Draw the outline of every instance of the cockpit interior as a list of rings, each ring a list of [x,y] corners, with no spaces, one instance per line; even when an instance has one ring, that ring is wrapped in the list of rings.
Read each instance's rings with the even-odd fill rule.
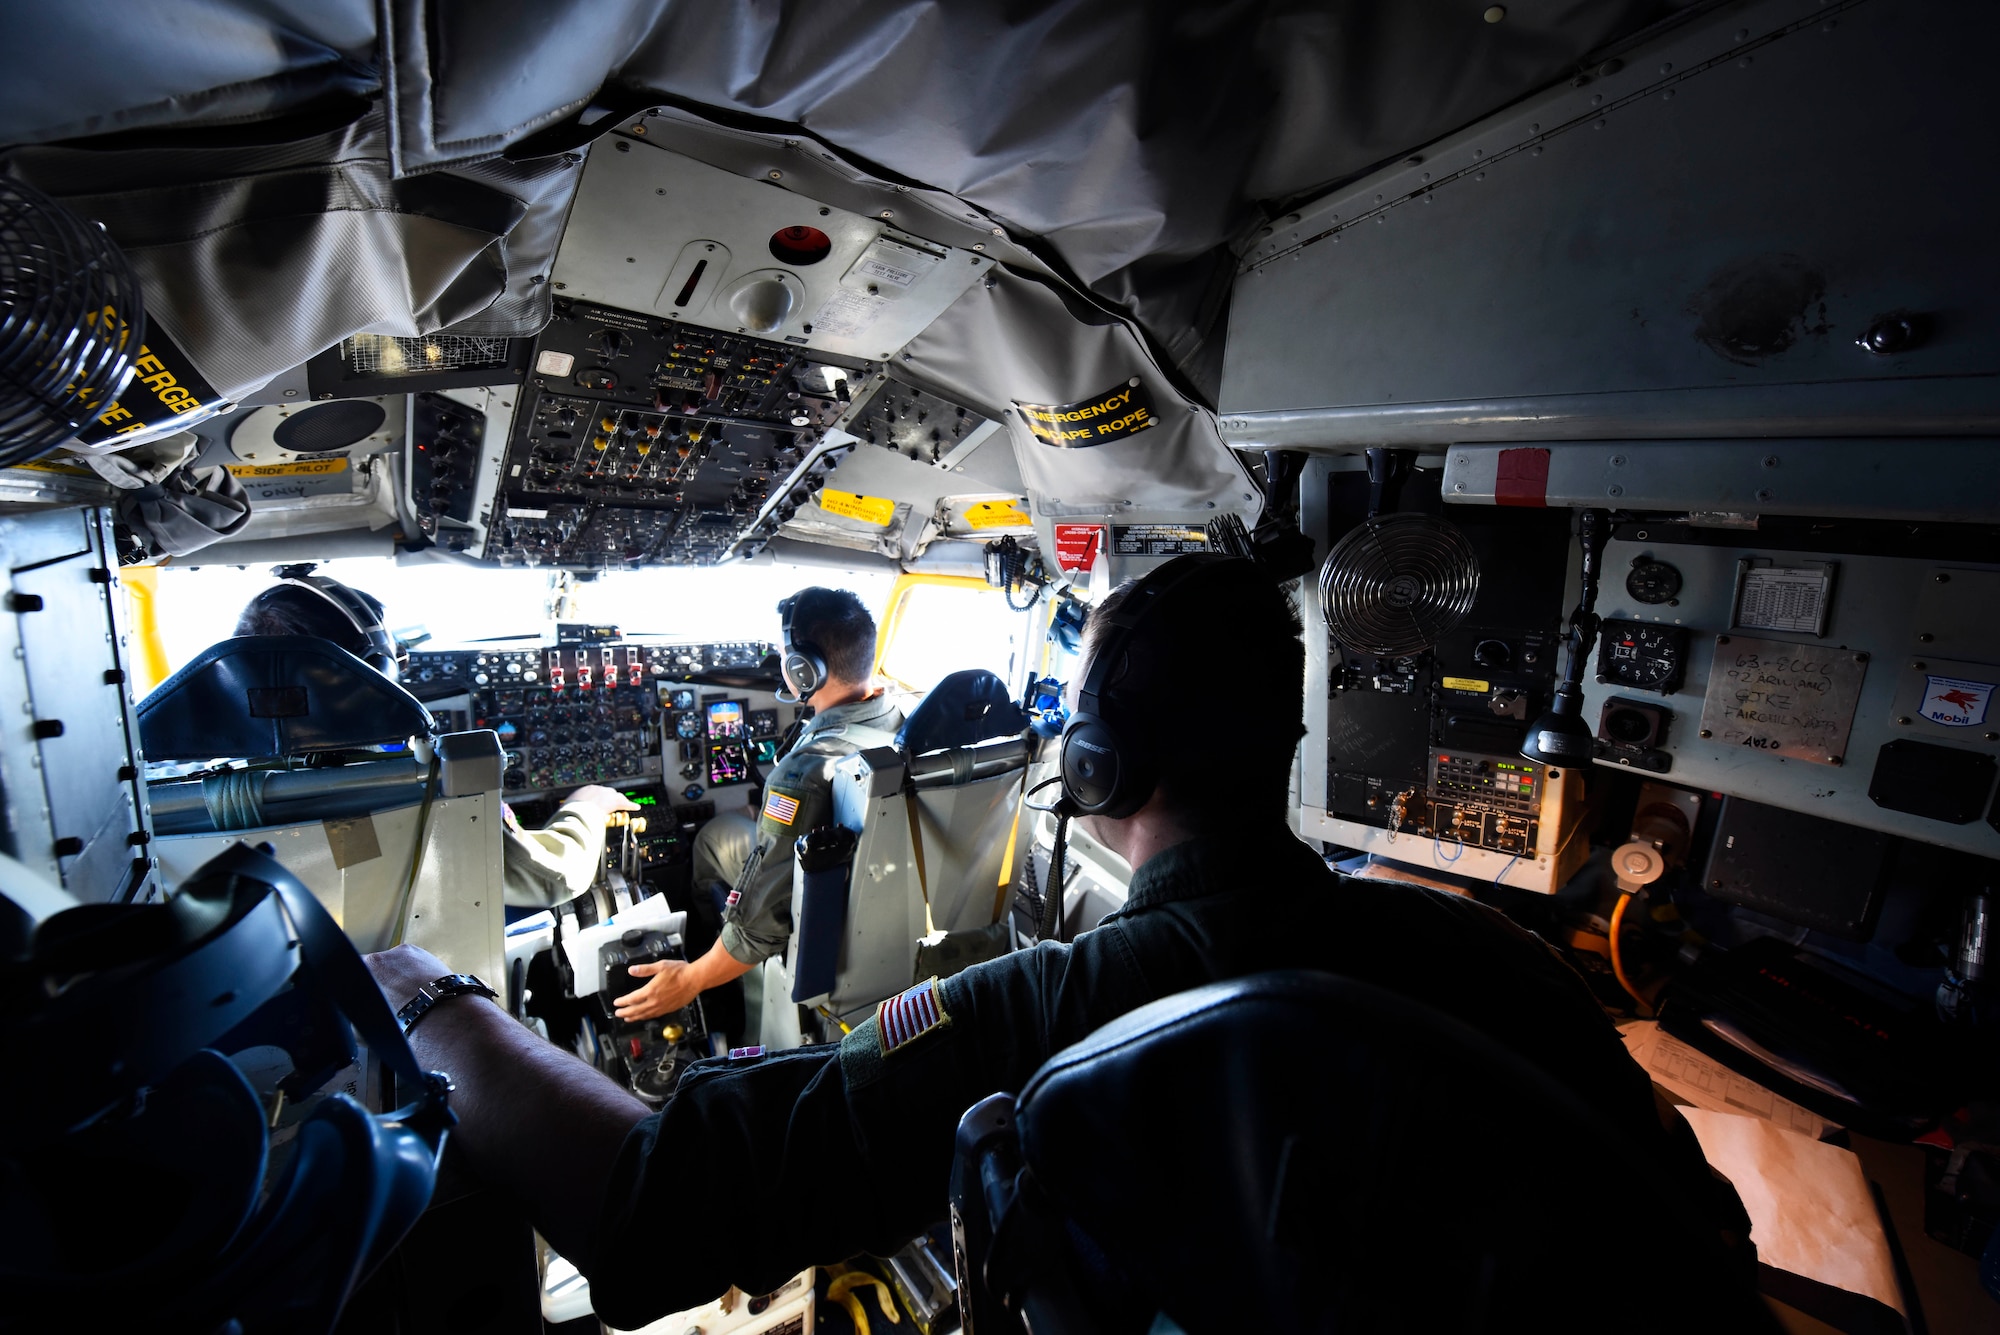
[[[1134,905],[1132,848],[1069,805],[1093,652],[1144,616],[1113,593],[1210,557],[1254,564],[1300,613],[1304,692],[1224,618],[1181,621],[1144,671],[1175,682],[1143,745],[1150,764],[1296,730],[1287,830],[1338,882],[1479,903],[1546,943],[1748,1213],[1759,1319],[1784,1332],[1970,1332],[2000,1327],[2000,988],[1989,959],[2000,892],[2000,202],[1978,146],[2000,119],[2000,12],[1960,0],[1706,0],[947,4],[271,4],[17,5],[0,62],[0,713],[0,1023],[11,1076],[0,1155],[0,1330],[787,1332],[1125,1329],[1048,1266],[1144,1289],[1103,1219],[1024,1244],[1015,1173],[1056,1183],[1063,1134],[1119,1142],[1086,1160],[1112,1179],[1167,1153],[1134,1125],[1078,1129],[1141,1099],[1099,1035],[1051,1060],[1007,1115],[967,1109],[930,1230],[858,1256],[803,1255],[784,1284],[616,1326],[519,1199],[452,1149],[480,1101],[405,1045],[427,1010],[488,1003],[658,1114],[690,1086],[880,1032],[883,1063],[943,1026],[953,976],[1067,949]],[[1217,1240],[1140,1302],[1160,1331],[1404,1328],[1417,1310],[1309,1279],[1345,1238],[1285,1222],[1347,1189],[1286,1139],[1261,1241]],[[1186,1108],[1244,1107],[1286,1049],[1250,1019],[1234,1037],[1183,1026]],[[846,590],[874,641],[851,695],[792,609],[800,590]],[[1631,1329],[1678,1254],[1634,1218],[1619,1309],[1554,1329]],[[1586,1140],[1549,1132],[1551,1219],[1624,1188]],[[469,981],[382,1002],[365,961],[409,946]],[[1247,776],[1213,763],[1174,791],[1223,832]],[[651,1009],[652,980],[734,960],[729,977]],[[1253,1131],[1211,1118],[1172,1156],[1218,1157]],[[741,957],[761,871],[778,937]],[[1424,999],[1426,942],[1378,943]],[[1507,1159],[1458,1105],[1467,1159]],[[830,1208],[821,1192],[764,1200],[771,1217]]]

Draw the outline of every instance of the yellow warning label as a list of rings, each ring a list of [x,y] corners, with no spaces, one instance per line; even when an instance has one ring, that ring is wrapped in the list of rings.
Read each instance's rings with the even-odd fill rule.
[[[1483,680],[1448,676],[1442,679],[1443,688],[1450,690],[1484,693],[1490,690],[1490,682]]]
[[[267,465],[237,464],[227,465],[227,471],[238,478],[262,478],[286,476],[313,476],[337,474],[347,470],[349,461],[344,457]]]
[[[14,466],[23,469],[73,476],[92,477],[96,475],[88,468],[83,466],[53,462],[45,460],[36,460],[22,463]]]
[[[887,526],[893,519],[895,504],[891,499],[856,494],[828,487],[822,490],[817,504],[826,512],[880,526]]]
[[[974,503],[965,511],[965,523],[975,530],[1002,528],[1028,527],[1032,522],[1029,515],[1012,501],[987,501]]]

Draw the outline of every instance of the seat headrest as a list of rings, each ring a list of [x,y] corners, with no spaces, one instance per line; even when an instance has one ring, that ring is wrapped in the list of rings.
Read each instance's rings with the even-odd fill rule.
[[[998,675],[982,668],[955,672],[942,679],[907,717],[895,738],[895,747],[908,757],[948,747],[964,747],[997,738],[1018,735],[1028,727],[1028,719]]]
[[[258,759],[397,742],[432,732],[431,715],[412,695],[331,641],[309,636],[241,636],[213,644],[150,693],[137,707],[141,744],[149,760]]]

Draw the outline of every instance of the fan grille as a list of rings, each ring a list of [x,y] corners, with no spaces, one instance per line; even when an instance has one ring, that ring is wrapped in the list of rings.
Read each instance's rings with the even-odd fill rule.
[[[1320,583],[1322,612],[1333,638],[1351,651],[1383,657],[1406,657],[1430,648],[1468,615],[1479,589],[1480,571],[1476,555],[1465,536],[1450,523],[1424,515],[1393,514],[1369,520],[1343,536],[1322,568]]]
[[[26,462],[71,439],[125,387],[143,324],[143,303],[139,283],[127,260],[106,234],[23,182],[0,176],[0,467]]]

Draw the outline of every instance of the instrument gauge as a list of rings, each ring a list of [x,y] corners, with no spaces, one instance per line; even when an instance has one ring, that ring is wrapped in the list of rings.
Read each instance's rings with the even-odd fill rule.
[[[1606,621],[1601,626],[1596,681],[1666,694],[1676,691],[1684,678],[1688,638],[1685,628],[1624,621]]]
[[[1671,564],[1642,557],[1635,560],[1626,580],[1627,593],[1639,604],[1657,605],[1669,602],[1677,597],[1683,585],[1682,573]]]
[[[698,713],[685,713],[677,716],[675,726],[675,735],[682,739],[694,739],[703,736],[703,720]]]

